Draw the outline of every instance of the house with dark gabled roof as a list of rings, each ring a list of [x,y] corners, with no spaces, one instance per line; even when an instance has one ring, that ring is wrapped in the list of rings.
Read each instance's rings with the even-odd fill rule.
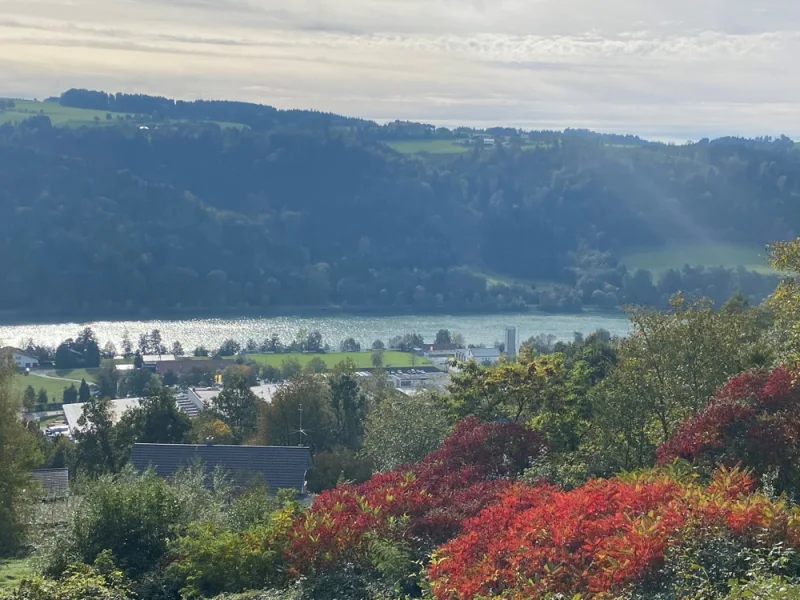
[[[130,461],[136,470],[142,471],[152,468],[157,475],[164,478],[173,477],[178,471],[200,464],[209,475],[220,468],[235,487],[243,488],[261,484],[266,486],[272,494],[281,489],[293,489],[304,495],[307,473],[312,464],[310,451],[307,447],[202,445],[176,444],[150,444],[136,443],[133,448]]]

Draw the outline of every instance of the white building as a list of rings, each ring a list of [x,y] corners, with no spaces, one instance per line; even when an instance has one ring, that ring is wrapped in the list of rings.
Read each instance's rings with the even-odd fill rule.
[[[462,349],[457,351],[456,356],[457,360],[464,362],[474,361],[482,365],[492,365],[497,363],[501,359],[501,354],[498,348],[469,348],[467,349]]]
[[[22,370],[36,368],[39,366],[39,362],[37,358],[28,354],[21,350],[11,347],[7,347],[0,350],[1,355],[11,355],[17,369]]]
[[[73,404],[65,404],[63,407],[64,416],[70,432],[75,431],[83,431],[92,425],[89,422],[82,426],[78,424],[83,412],[84,403],[75,403]],[[124,414],[131,409],[139,408],[141,404],[141,398],[124,398],[126,399],[110,400],[109,407],[111,419],[114,424],[118,423]]]
[[[191,388],[187,390],[188,400],[202,411],[212,403],[213,399],[223,390],[218,387],[210,388]],[[250,388],[257,397],[265,402],[270,403],[274,394],[279,387],[279,384],[266,384],[255,386]]]
[[[124,398],[110,401],[109,406],[110,413],[113,425],[118,423],[127,411],[141,407],[142,398]],[[72,404],[65,404],[62,408],[69,432],[80,430],[84,430],[92,424],[88,423],[82,427],[77,423],[83,414],[84,403],[76,403]],[[202,404],[197,404],[190,394],[178,394],[176,397],[176,407],[191,417],[196,417],[204,407]]]
[[[142,358],[143,364],[147,366],[153,366],[160,362],[175,361],[175,356],[171,354],[167,354],[159,355],[143,355]]]

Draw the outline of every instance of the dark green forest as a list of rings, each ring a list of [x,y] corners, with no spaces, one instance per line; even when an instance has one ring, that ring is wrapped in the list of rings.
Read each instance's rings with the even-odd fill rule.
[[[450,130],[412,123],[377,123],[311,111],[288,111],[237,102],[177,102],[163,98],[71,90],[56,100],[66,106],[133,113],[139,116],[81,128],[54,127],[45,114],[0,128],[0,249],[7,258],[0,293],[0,311],[41,316],[237,310],[272,311],[303,307],[385,311],[483,311],[539,309],[572,312],[588,305],[611,308],[628,303],[661,306],[678,290],[723,302],[739,290],[758,302],[773,290],[778,277],[700,263],[659,273],[627,268],[620,258],[631,252],[682,244],[721,243],[760,246],[772,240],[794,238],[800,230],[800,152],[788,138],[706,140],[679,146],[577,130],[546,132]],[[386,141],[464,138],[474,135],[491,136],[499,142],[491,149],[478,145],[456,155],[404,155],[392,149]],[[241,123],[241,128],[222,128],[211,121]]]

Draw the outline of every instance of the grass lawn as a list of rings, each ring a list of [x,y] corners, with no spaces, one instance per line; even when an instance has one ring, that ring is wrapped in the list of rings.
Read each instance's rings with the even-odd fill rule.
[[[82,369],[60,370],[54,371],[52,374],[53,377],[60,378],[67,380],[75,380],[79,383],[83,378],[89,383],[96,382],[100,369],[98,368],[91,368],[89,369]]]
[[[15,108],[0,112],[0,124],[9,123],[18,123],[37,114],[45,114],[50,118],[53,125],[60,126],[77,127],[89,125],[107,126],[117,124],[121,122],[150,123],[150,115],[139,115],[69,107],[62,106],[56,102],[39,102],[31,100],[15,100]],[[213,122],[222,127],[234,127],[240,129],[246,127],[240,123]],[[106,114],[111,114],[111,119],[106,118]],[[122,120],[117,119],[121,116]]]
[[[396,151],[405,154],[416,154],[420,153],[439,154],[457,154],[469,152],[471,148],[466,146],[459,145],[456,141],[450,140],[409,140],[405,141],[388,142],[387,145]]]
[[[64,388],[69,386],[69,382],[33,375],[24,375],[19,373],[14,375],[12,382],[12,390],[22,395],[27,386],[32,386],[37,394],[42,387],[46,390],[50,402],[58,403],[62,401]]]
[[[626,265],[630,269],[648,269],[658,276],[671,268],[680,269],[686,264],[693,266],[703,265],[708,266],[723,266],[729,268],[734,268],[740,265],[748,269],[765,274],[774,274],[775,272],[766,261],[766,251],[757,247],[746,246],[733,244],[711,243],[704,244],[684,244],[668,246],[660,250],[631,253],[622,257],[620,262]]]
[[[33,575],[33,567],[30,559],[0,559],[0,593],[10,592],[24,579]]]
[[[372,368],[371,352],[356,353],[296,354],[252,354],[247,356],[258,364],[280,367],[283,362],[289,358],[296,358],[303,367],[314,358],[319,357],[324,360],[328,368],[332,368],[337,364],[347,359],[352,360],[357,368]],[[425,358],[398,351],[384,351],[384,363],[385,367],[401,368],[432,366],[431,362]],[[412,365],[412,355],[414,360]]]

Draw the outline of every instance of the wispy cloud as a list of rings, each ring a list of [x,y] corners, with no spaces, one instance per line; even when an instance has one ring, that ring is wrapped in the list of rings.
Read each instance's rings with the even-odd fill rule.
[[[0,51],[5,66],[0,72],[0,93],[43,97],[73,86],[156,93],[186,98],[213,97],[257,101],[284,107],[318,108],[377,119],[410,118],[442,123],[505,124],[530,127],[591,127],[678,138],[723,134],[800,133],[796,120],[800,83],[794,57],[800,55],[800,4],[794,0],[606,0],[601,6],[591,0],[191,0],[0,0]]]

